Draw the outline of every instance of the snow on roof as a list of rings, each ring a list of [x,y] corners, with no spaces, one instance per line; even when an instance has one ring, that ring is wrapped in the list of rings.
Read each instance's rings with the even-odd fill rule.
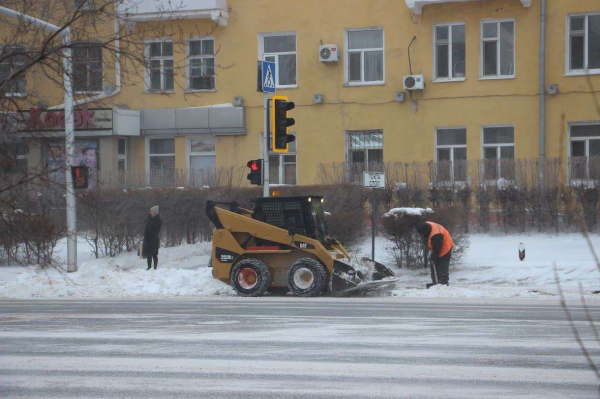
[[[389,217],[393,216],[397,218],[402,215],[418,216],[422,216],[429,213],[435,213],[431,208],[418,208],[402,207],[400,208],[394,208],[390,210],[390,211],[383,215],[383,217]]]
[[[407,6],[413,13],[417,15],[422,15],[423,7],[427,5],[445,3],[459,2],[478,1],[482,0],[405,0]],[[532,0],[520,0],[523,6],[527,8],[531,6]]]

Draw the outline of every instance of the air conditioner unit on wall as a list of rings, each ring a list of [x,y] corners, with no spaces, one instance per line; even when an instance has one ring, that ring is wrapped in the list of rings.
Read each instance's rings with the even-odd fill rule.
[[[339,60],[339,47],[336,45],[328,44],[326,45],[321,45],[319,51],[319,61],[325,63],[337,63]]]
[[[403,77],[403,86],[405,90],[423,90],[424,88],[424,79],[423,75],[408,75]]]

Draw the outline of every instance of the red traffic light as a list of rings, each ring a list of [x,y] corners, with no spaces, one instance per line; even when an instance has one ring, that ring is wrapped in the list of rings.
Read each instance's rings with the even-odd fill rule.
[[[247,162],[247,167],[250,167],[250,172],[247,176],[247,180],[248,179],[252,185],[262,185],[262,160],[258,159],[259,160],[251,160]]]
[[[256,171],[260,170],[260,166],[259,166],[257,161],[249,161],[247,164],[248,167],[251,168],[252,171]]]

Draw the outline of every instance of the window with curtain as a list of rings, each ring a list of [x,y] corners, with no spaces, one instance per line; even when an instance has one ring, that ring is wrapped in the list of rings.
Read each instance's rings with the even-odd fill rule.
[[[384,79],[384,42],[383,29],[369,29],[367,30],[351,30],[347,31],[346,52],[347,56],[346,63],[347,84],[379,83],[383,83]]]
[[[568,22],[568,40],[567,63],[569,72],[583,72],[587,71],[595,73],[600,73],[600,13],[593,13],[589,14],[569,16]]]
[[[15,95],[19,96],[26,95],[26,83],[25,76],[13,77],[25,64],[25,48],[21,46],[5,46],[0,49],[0,84],[8,80],[9,80],[8,84],[4,86],[2,94],[7,95]]]
[[[262,36],[263,44],[263,57],[264,61],[274,62],[276,67],[276,87],[284,88],[287,87],[295,87],[297,84],[297,46],[295,33],[288,33],[282,34],[274,33],[272,34],[265,34]]]
[[[214,39],[210,38],[204,39],[197,39],[188,41],[188,90],[215,90],[215,50]]]
[[[216,154],[215,137],[208,135],[206,136],[195,136],[189,140],[189,160],[190,170],[189,174],[190,185],[196,187],[201,187],[210,184],[214,176],[216,160]]]
[[[383,171],[383,130],[371,130],[367,131],[347,131],[347,142],[348,152],[347,156],[350,173],[350,179],[353,181],[359,181],[362,177],[362,173],[365,171],[379,172]]]
[[[513,77],[515,74],[515,21],[483,21],[481,25],[481,39],[482,77]]]
[[[486,180],[495,180],[502,178],[509,180],[514,180],[514,159],[515,155],[514,130],[514,126],[501,126],[497,127],[483,127],[483,147],[484,169]]]
[[[467,154],[466,128],[441,128],[436,130],[436,140],[437,146],[436,150],[437,164],[437,181],[467,181],[467,166],[466,162]]]
[[[436,25],[434,29],[434,50],[435,58],[434,62],[435,78],[440,80],[449,79],[460,79],[465,77],[466,65],[465,52],[466,54],[466,46],[465,25],[461,23],[454,24]]]
[[[75,92],[98,92],[102,91],[103,76],[102,53],[102,45],[89,44],[82,47],[77,47],[73,48],[73,88]]]

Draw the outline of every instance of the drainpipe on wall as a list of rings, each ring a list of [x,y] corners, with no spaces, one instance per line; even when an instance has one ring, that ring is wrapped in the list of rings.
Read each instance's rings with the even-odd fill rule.
[[[74,101],[74,106],[91,102],[105,99],[116,95],[120,93],[121,89],[121,76],[120,53],[120,45],[119,24],[118,15],[115,15],[115,49],[116,53],[115,56],[116,60],[115,67],[116,79],[115,81],[116,89],[109,93],[101,93],[97,95],[81,99]],[[64,108],[64,104],[59,105],[48,108],[50,109],[60,109]]]
[[[546,120],[545,75],[545,57],[546,47],[545,43],[546,29],[546,0],[541,0],[541,11],[540,18],[541,22],[540,27],[540,57],[539,61],[540,83],[539,81],[540,89],[540,119],[539,123],[540,135],[539,143],[540,149],[539,155],[540,161],[540,182],[543,187],[545,183],[545,177],[546,137]]]

